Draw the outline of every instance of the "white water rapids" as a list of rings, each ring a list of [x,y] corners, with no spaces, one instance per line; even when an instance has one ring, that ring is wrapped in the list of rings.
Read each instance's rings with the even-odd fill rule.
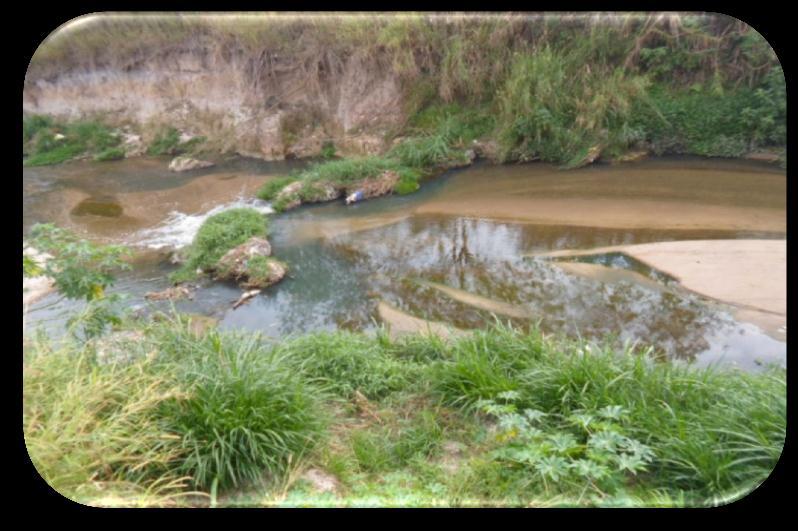
[[[139,231],[130,242],[134,245],[154,249],[177,249],[190,245],[203,222],[211,216],[230,209],[239,208],[252,208],[264,214],[271,214],[273,210],[268,202],[258,199],[240,197],[232,202],[219,205],[205,212],[196,214],[188,214],[173,210],[162,223],[156,227]]]

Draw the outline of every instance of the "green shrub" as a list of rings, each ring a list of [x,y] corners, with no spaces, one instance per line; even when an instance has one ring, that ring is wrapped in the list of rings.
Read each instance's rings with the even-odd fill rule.
[[[60,123],[48,117],[38,116],[33,116],[23,120],[23,151],[30,155],[23,163],[28,166],[35,166],[56,164],[86,154],[95,154],[109,152],[120,143],[120,138],[112,129],[101,122],[86,120],[69,123]],[[56,140],[56,134],[61,134],[64,138]]]
[[[326,141],[322,146],[321,153],[320,151],[320,156],[325,159],[331,159],[335,157],[336,153],[336,149],[334,143],[330,141]]]
[[[51,224],[36,224],[31,228],[29,244],[39,251],[51,254],[53,258],[47,261],[43,267],[42,273],[52,278],[58,291],[68,298],[90,300],[102,298],[105,290],[115,282],[114,272],[130,269],[130,265],[123,260],[130,255],[130,250],[124,246],[114,245],[100,245],[89,242],[70,231]]]
[[[23,144],[30,142],[40,131],[49,129],[53,127],[54,123],[53,119],[51,117],[43,115],[33,115],[23,118]]]
[[[253,236],[267,236],[267,222],[265,217],[254,209],[246,208],[237,208],[224,211],[210,217],[202,224],[187,253],[186,263],[170,277],[173,282],[180,282],[193,278],[197,269],[206,270],[212,269],[223,255],[231,249],[243,243]]]
[[[631,118],[632,104],[645,97],[647,85],[645,78],[628,75],[620,67],[608,72],[597,69],[585,69],[579,55],[572,51],[571,55],[546,48],[537,53],[519,56],[513,63],[509,75],[497,97],[499,108],[499,129],[497,135],[503,160],[539,160],[562,163],[573,159],[579,152],[597,146],[605,146],[609,140],[608,132],[620,129]]]
[[[661,86],[652,89],[648,105],[637,106],[631,124],[644,132],[646,140],[656,153],[688,153],[709,156],[739,156],[756,147],[779,146],[785,145],[786,123],[786,104],[784,79],[780,69],[774,69],[765,79],[762,86],[753,90],[745,88],[728,91],[721,96],[702,86],[697,86],[692,90],[677,91]]]
[[[159,413],[172,431],[180,436],[182,453],[175,465],[175,470],[190,477],[197,487],[226,489],[254,482],[279,480],[292,463],[296,462],[316,444],[325,426],[320,394],[285,358],[264,347],[258,337],[222,333],[211,331],[199,338],[184,329],[176,332],[172,329],[166,332],[173,336],[170,340],[157,342],[164,350],[165,363],[174,367],[180,381],[187,391],[187,397],[163,402]]]
[[[148,148],[147,153],[152,156],[165,155],[176,155],[178,146],[180,143],[180,131],[173,127],[169,127],[161,131],[157,134]]]

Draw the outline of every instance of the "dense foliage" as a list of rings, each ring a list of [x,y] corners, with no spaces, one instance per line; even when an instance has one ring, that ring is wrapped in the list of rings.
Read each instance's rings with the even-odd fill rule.
[[[251,334],[210,332],[198,336],[182,318],[168,318],[135,325],[129,341],[69,342],[58,348],[43,340],[30,346],[25,367],[25,431],[31,456],[48,481],[64,493],[98,503],[97,484],[140,501],[147,491],[170,497],[193,486],[216,495],[234,488],[265,493],[282,491],[295,466],[322,466],[353,490],[342,502],[358,504],[393,484],[389,474],[400,474],[415,503],[387,491],[377,496],[380,504],[538,504],[557,500],[566,504],[708,505],[744,494],[766,478],[780,457],[786,429],[786,383],[783,368],[752,375],[729,369],[698,369],[650,360],[643,352],[586,342],[547,338],[535,331],[526,333],[499,326],[448,342],[418,335],[394,342],[381,334],[374,338],[344,332],[313,334],[272,345]],[[445,440],[461,448],[457,473],[451,473],[441,462]]]

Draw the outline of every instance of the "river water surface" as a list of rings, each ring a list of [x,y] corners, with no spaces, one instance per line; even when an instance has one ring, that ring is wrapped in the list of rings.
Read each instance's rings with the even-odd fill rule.
[[[564,263],[527,256],[547,251],[678,240],[755,238],[784,239],[786,231],[786,188],[784,171],[761,164],[716,159],[662,158],[621,165],[599,165],[565,172],[544,164],[499,166],[483,164],[449,172],[424,184],[418,193],[377,199],[347,207],[338,202],[300,208],[270,219],[273,254],[290,265],[289,277],[233,311],[231,307],[242,291],[234,285],[208,282],[198,289],[193,299],[175,303],[178,309],[218,318],[222,328],[254,330],[275,338],[321,329],[370,330],[381,324],[377,306],[381,300],[410,315],[465,329],[483,327],[497,318],[523,328],[537,322],[543,330],[597,339],[608,335],[652,345],[660,355],[701,364],[730,362],[751,370],[770,363],[785,364],[786,336],[737,319],[735,309],[681,289],[671,278],[619,255],[592,257],[587,264]],[[98,241],[127,243],[140,250],[133,270],[123,275],[114,290],[129,293],[129,307],[162,308],[169,304],[145,302],[143,293],[168,288],[169,250],[188,244],[206,216],[233,206],[251,206],[268,213],[270,205],[252,198],[255,190],[268,179],[301,167],[303,162],[266,162],[237,158],[205,170],[174,174],[163,159],[136,159],[104,163],[80,162],[23,170],[23,233],[37,222],[57,222]],[[44,326],[55,333],[63,323],[63,314],[76,305],[49,295],[32,306],[26,327]]]

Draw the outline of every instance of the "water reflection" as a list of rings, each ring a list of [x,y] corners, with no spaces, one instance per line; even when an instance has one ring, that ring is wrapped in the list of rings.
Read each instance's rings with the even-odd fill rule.
[[[241,293],[235,285],[209,282],[197,290],[193,300],[176,302],[176,309],[217,317],[222,328],[256,330],[275,337],[323,329],[369,329],[378,323],[377,304],[380,299],[412,315],[468,329],[492,323],[491,307],[514,317],[501,317],[522,328],[538,320],[545,331],[596,338],[615,333],[618,339],[654,345],[663,356],[706,364],[721,360],[751,368],[770,362],[785,363],[786,344],[770,337],[755,326],[737,321],[727,308],[679,289],[668,279],[617,253],[577,258],[567,264],[524,256],[562,249],[579,249],[675,240],[784,237],[783,232],[691,229],[618,229],[477,219],[489,202],[500,219],[502,204],[531,218],[536,203],[525,200],[551,195],[563,200],[585,196],[585,179],[596,179],[593,189],[618,195],[625,205],[639,196],[664,201],[680,199],[700,208],[703,202],[721,201],[710,194],[730,181],[725,168],[706,175],[682,175],[682,162],[654,162],[625,169],[599,168],[567,175],[538,165],[471,168],[431,181],[415,194],[378,199],[345,208],[338,203],[302,208],[271,219],[273,252],[290,265],[288,278],[234,311],[231,306]],[[251,194],[267,175],[289,171],[288,163],[263,163],[238,159],[207,170],[184,175],[166,171],[164,161],[141,160],[102,164],[67,164],[51,168],[26,168],[23,174],[23,232],[35,221],[53,221],[116,241],[129,236],[146,245],[153,230],[162,240],[186,242],[211,209],[233,204],[238,193]],[[169,302],[144,303],[143,293],[167,288],[170,270],[165,252],[148,258],[122,277],[113,291],[130,293],[129,304],[168,310]],[[721,198],[724,205],[745,207],[751,202],[778,212],[783,186],[777,174],[733,173],[736,188]],[[38,319],[52,330],[81,303],[66,302],[30,315],[29,327]],[[123,210],[118,217],[97,215],[96,208],[105,209],[118,203]],[[94,211],[77,216],[72,209],[82,201]],[[698,192],[686,189],[685,182],[703,182]],[[764,187],[769,191],[764,198],[752,192]],[[43,307],[55,299],[49,296],[38,304]]]

